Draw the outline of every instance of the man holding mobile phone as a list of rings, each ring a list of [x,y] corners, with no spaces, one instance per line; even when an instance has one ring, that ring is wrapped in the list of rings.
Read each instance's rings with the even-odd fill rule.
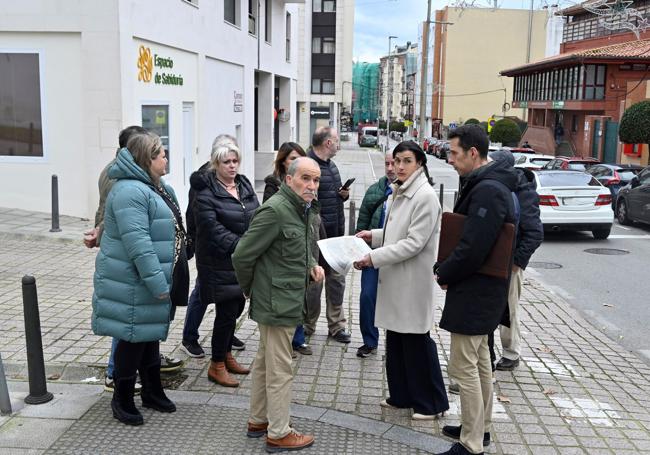
[[[345,232],[345,220],[343,204],[349,197],[349,188],[345,188],[341,183],[341,178],[337,166],[332,160],[338,151],[339,137],[336,129],[327,126],[316,128],[312,138],[312,148],[307,155],[317,162],[321,171],[321,178],[318,190],[318,199],[321,206],[321,219],[327,238],[342,236]],[[345,288],[345,276],[339,274],[327,266],[325,272],[326,314],[328,322],[328,332],[333,339],[341,343],[349,343],[351,339],[346,327],[347,323],[343,306],[343,299]],[[307,335],[314,333],[317,321],[320,314],[320,296],[322,292],[322,286],[313,286],[308,290],[307,305],[307,312],[304,323],[304,328]]]

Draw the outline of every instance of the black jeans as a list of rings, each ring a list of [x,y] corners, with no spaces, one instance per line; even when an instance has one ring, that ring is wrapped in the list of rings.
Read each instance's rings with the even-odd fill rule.
[[[386,330],[386,369],[389,392],[388,403],[394,406],[405,408],[413,408],[414,412],[426,415],[433,415],[449,410],[448,399],[440,366],[435,342],[430,338],[429,333],[423,334],[406,334]]]
[[[242,314],[245,306],[245,297],[243,295],[224,301],[216,302],[216,314],[214,322],[211,344],[212,349],[211,360],[215,362],[225,362],[226,354],[231,352],[232,341],[235,330],[237,318]]]
[[[142,371],[146,368],[160,362],[159,353],[159,341],[133,343],[122,340],[119,340],[115,351],[115,365],[114,378],[124,378],[134,376],[138,370],[142,377]]]

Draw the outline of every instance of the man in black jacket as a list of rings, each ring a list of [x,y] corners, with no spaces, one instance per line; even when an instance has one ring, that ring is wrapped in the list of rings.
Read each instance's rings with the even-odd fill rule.
[[[496,370],[511,371],[519,365],[520,349],[520,326],[518,304],[522,289],[523,273],[532,255],[541,244],[543,240],[543,226],[540,218],[539,197],[536,188],[534,175],[530,170],[523,168],[514,168],[518,176],[517,186],[515,191],[520,207],[520,211],[516,244],[508,297],[509,316],[510,326],[500,325],[500,335],[502,346],[503,356],[496,365]],[[510,167],[514,167],[514,157],[510,151],[500,150],[492,154],[492,160],[497,161],[503,161]]]
[[[318,163],[321,171],[321,178],[318,190],[318,198],[321,208],[321,219],[328,239],[344,235],[345,229],[345,221],[343,203],[349,196],[349,190],[342,188],[341,178],[337,166],[332,160],[338,150],[339,139],[337,130],[330,127],[319,127],[314,133],[312,139],[312,148],[307,155]],[[326,312],[329,334],[337,341],[343,343],[350,343],[350,333],[346,329],[347,322],[343,306],[343,299],[345,288],[345,276],[339,274],[329,267],[326,267],[325,289],[326,293]],[[322,288],[313,287],[318,292],[318,296],[308,296],[307,302],[317,302],[317,307],[307,309],[304,323],[305,333],[309,335],[315,331],[316,322],[320,314],[320,295]]]
[[[440,327],[452,333],[448,373],[456,379],[460,387],[461,410],[461,426],[444,426],[443,434],[461,440],[445,454],[483,454],[484,438],[489,442],[493,396],[491,365],[488,344],[488,335],[495,330],[506,310],[508,289],[508,280],[477,273],[492,250],[504,223],[515,221],[515,210],[512,192],[516,187],[517,176],[513,169],[500,162],[488,162],[487,157],[489,142],[486,132],[479,125],[464,125],[449,133],[450,145],[449,162],[464,180],[454,212],[466,215],[461,241],[444,262],[435,265],[434,270],[437,281],[447,292]]]

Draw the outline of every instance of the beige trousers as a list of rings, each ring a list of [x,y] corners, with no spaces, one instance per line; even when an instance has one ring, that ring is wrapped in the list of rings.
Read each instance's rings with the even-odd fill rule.
[[[316,328],[316,324],[321,312],[321,296],[323,287],[325,288],[326,298],[326,316],[328,323],[328,331],[330,335],[334,335],[347,327],[347,320],[345,316],[345,308],[343,301],[346,283],[346,277],[338,273],[331,269],[327,269],[324,285],[321,283],[315,284],[313,283],[308,287],[306,301],[306,312],[303,325],[304,325],[306,335],[310,335],[314,333]]]
[[[296,327],[278,327],[259,324],[260,338],[259,347],[252,368],[252,386],[250,404],[250,421],[259,424],[268,422],[268,438],[277,439],[284,437],[291,431],[289,426],[290,418],[291,387],[293,378],[292,361],[292,347],[291,343]]]
[[[461,406],[461,420],[462,428],[459,442],[471,453],[478,454],[483,452],[483,438],[484,432],[490,432],[493,398],[491,365],[487,335],[471,336],[451,333],[450,357],[448,371],[449,375],[454,377],[459,385]]]
[[[521,335],[520,331],[519,308],[519,301],[522,289],[523,275],[523,270],[517,266],[511,275],[508,299],[509,314],[510,320],[510,327],[500,325],[500,334],[503,350],[503,357],[511,360],[515,360],[519,359],[521,350],[520,345]]]

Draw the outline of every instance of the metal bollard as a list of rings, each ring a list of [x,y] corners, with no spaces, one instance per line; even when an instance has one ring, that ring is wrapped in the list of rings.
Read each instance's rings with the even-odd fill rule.
[[[61,232],[59,221],[59,208],[58,185],[58,175],[52,175],[51,187],[52,207],[52,226],[49,232]]]
[[[348,235],[354,235],[356,228],[356,205],[354,201],[350,201],[349,210],[349,218]]]
[[[53,399],[53,394],[47,391],[42,342],[36,283],[34,277],[26,275],[22,279],[22,286],[24,313],[28,368],[29,386],[29,394],[24,401],[29,404],[40,404],[45,403]]]
[[[441,207],[444,206],[444,185],[442,182],[440,185],[439,198],[439,202]]]
[[[0,415],[8,415],[12,413],[12,408],[7,385],[6,378],[3,365],[1,353],[0,354]]]

